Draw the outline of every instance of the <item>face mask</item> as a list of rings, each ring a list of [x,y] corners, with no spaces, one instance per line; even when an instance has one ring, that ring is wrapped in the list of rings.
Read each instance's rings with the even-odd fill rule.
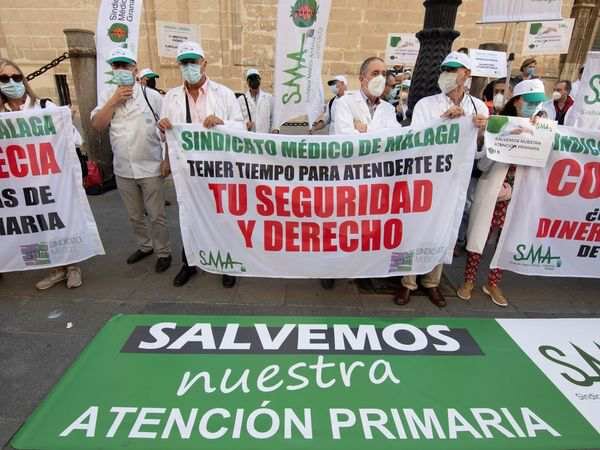
[[[7,83],[0,83],[0,92],[10,99],[17,99],[22,98],[25,93],[25,87],[23,82],[16,82],[11,80]]]
[[[552,97],[553,101],[557,101],[561,99],[562,96],[561,93],[557,91],[553,91]]]
[[[397,96],[399,91],[399,88],[400,87],[396,86],[387,94],[386,99],[389,103],[396,101]]]
[[[472,78],[467,78],[464,84],[464,87],[466,91],[470,91],[472,83]]]
[[[369,80],[367,87],[369,94],[375,97],[380,97],[385,89],[386,81],[384,75],[379,75]]]
[[[248,79],[248,84],[250,88],[255,90],[259,88],[260,86],[260,78],[256,77],[253,76]]]
[[[130,86],[134,84],[135,80],[132,72],[128,70],[124,69],[114,69],[113,72],[113,80],[117,85],[122,86]]]
[[[527,69],[527,73],[529,77],[533,77],[535,74],[536,69],[533,67],[528,67]]]
[[[438,85],[443,94],[447,94],[458,87],[457,82],[457,72],[442,72],[438,80]]]
[[[201,80],[202,76],[202,72],[201,68],[199,64],[186,64],[181,67],[182,76],[184,80],[191,84],[196,84]]]
[[[330,90],[334,95],[338,95],[338,89],[337,85],[334,84],[329,86]]]
[[[540,103],[530,103],[526,101],[525,101],[522,107],[521,113],[521,117],[528,118],[532,117],[535,113],[539,104]]]
[[[493,99],[493,105],[495,109],[499,110],[504,107],[505,102],[504,95],[500,92],[496,94]]]

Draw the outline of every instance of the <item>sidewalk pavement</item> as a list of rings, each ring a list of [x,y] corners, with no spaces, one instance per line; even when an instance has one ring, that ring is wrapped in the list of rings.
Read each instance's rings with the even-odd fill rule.
[[[0,424],[0,449],[4,446],[77,356],[110,317],[120,313],[154,314],[271,315],[397,316],[402,317],[435,316],[510,317],[600,317],[600,279],[530,278],[506,272],[502,285],[510,304],[508,308],[497,308],[479,289],[469,302],[458,299],[451,288],[461,284],[465,261],[464,257],[457,258],[453,265],[445,267],[448,307],[441,310],[432,305],[425,297],[415,296],[409,305],[401,308],[394,304],[390,295],[364,294],[349,280],[339,280],[332,291],[323,291],[318,280],[296,280],[241,278],[233,289],[222,289],[220,276],[201,272],[182,288],[172,287],[172,280],[180,266],[180,238],[175,194],[170,181],[167,196],[172,205],[167,207],[173,252],[173,266],[163,274],[154,273],[155,257],[150,257],[134,265],[126,265],[125,260],[135,249],[133,237],[122,202],[117,191],[89,198],[107,254],[81,263],[84,285],[71,291],[62,285],[43,292],[36,291],[34,285],[47,272],[35,271],[5,274],[0,281]],[[485,281],[489,258],[481,263],[479,286]]]

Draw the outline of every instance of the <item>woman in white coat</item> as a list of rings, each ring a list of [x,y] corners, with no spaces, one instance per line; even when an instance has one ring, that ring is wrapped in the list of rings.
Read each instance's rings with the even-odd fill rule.
[[[465,270],[464,284],[457,290],[457,295],[464,300],[469,300],[474,289],[481,257],[489,235],[491,231],[502,230],[512,189],[515,167],[507,164],[492,161],[484,156],[479,162],[478,167],[483,172],[476,187],[475,197],[471,210],[467,235],[467,262]],[[523,81],[515,86],[514,94],[500,114],[507,116],[532,117],[545,97],[543,81],[537,79]],[[487,282],[482,289],[496,305],[506,307],[508,303],[499,286],[502,276],[502,269],[490,269]],[[513,132],[519,132],[516,128]]]
[[[28,83],[21,69],[12,61],[5,59],[0,59],[0,112],[6,112],[50,108],[55,106],[52,102],[38,98]],[[65,281],[68,288],[75,288],[82,285],[82,278],[81,269],[75,265],[60,267],[51,270],[49,274],[36,284],[37,290],[45,290]],[[81,137],[74,127],[74,135],[75,141],[81,142]]]

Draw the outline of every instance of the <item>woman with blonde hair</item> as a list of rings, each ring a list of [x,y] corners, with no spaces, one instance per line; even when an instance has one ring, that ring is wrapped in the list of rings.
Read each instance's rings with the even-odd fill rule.
[[[22,71],[17,64],[9,60],[0,58],[0,112],[10,112],[28,110],[43,109],[47,107],[51,108],[56,106],[51,102],[38,97],[32,89]],[[64,281],[66,281],[67,288],[75,288],[82,285],[82,280],[81,269],[76,266],[72,265],[55,268],[51,270],[50,274],[36,284],[36,288],[40,290],[44,290]]]

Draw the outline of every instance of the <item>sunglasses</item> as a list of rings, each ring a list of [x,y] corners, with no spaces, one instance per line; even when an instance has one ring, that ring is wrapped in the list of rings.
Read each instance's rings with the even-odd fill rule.
[[[20,74],[15,74],[13,75],[0,75],[0,82],[4,83],[8,83],[12,79],[13,81],[18,83],[23,81],[24,77]]]

